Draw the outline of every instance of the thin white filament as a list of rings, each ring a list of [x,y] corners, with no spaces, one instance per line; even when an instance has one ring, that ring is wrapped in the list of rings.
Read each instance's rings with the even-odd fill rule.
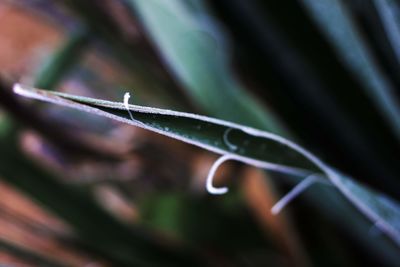
[[[298,184],[290,191],[275,204],[271,209],[271,213],[275,215],[277,214],[295,198],[313,184],[319,179],[317,175],[314,174],[309,176],[303,180]]]
[[[133,116],[129,108],[129,104],[130,94],[131,93],[127,92],[124,95],[124,100],[123,102],[125,107],[129,114],[131,119],[134,121],[136,121],[133,117]]]
[[[236,150],[238,147],[230,142],[228,139],[228,136],[229,132],[234,128],[229,128],[224,132],[223,137],[224,143],[228,146],[230,150]]]
[[[225,194],[229,191],[227,187],[222,187],[218,188],[213,186],[213,179],[218,168],[218,167],[226,161],[231,160],[237,158],[233,155],[227,154],[222,156],[217,160],[216,160],[210,169],[207,177],[206,184],[206,188],[209,194],[220,195]]]
[[[123,103],[125,108],[129,114],[132,121],[134,121],[136,123],[146,126],[144,123],[135,119],[134,118],[130,110],[129,105],[130,94],[131,93],[127,92],[124,94],[124,98]]]

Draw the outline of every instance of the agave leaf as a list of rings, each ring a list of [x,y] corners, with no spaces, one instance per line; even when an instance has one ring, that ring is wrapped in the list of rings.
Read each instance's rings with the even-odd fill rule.
[[[114,119],[118,121],[130,124],[191,144],[228,157],[228,159],[234,160],[269,170],[302,176],[314,173],[324,174],[330,182],[357,208],[375,224],[383,232],[400,246],[400,206],[396,202],[362,186],[330,167],[308,151],[291,141],[274,134],[237,124],[209,117],[194,114],[134,105],[129,105],[129,111],[126,103],[105,101],[96,99],[30,88],[16,84],[13,91],[20,95],[69,107]]]

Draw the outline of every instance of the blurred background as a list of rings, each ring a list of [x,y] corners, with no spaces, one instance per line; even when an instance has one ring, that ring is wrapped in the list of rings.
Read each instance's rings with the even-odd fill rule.
[[[38,88],[121,102],[126,91],[132,94],[131,103],[207,115],[276,133],[299,143],[336,168],[394,203],[400,199],[400,105],[400,2],[395,0],[294,0],[290,1],[198,0],[60,0],[0,0],[0,266],[343,266],[400,266],[400,245],[386,235],[331,186],[314,184],[275,216],[270,213],[271,207],[303,178],[268,172],[233,162],[223,163],[215,177],[215,183],[232,188],[228,195],[210,196],[205,189],[205,178],[218,155],[132,126],[61,107],[20,98],[12,93],[12,85],[17,82]],[[400,217],[394,217],[395,228],[400,229]]]

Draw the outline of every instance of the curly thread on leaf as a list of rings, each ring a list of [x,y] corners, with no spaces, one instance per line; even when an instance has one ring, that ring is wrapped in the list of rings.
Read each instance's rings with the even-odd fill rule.
[[[237,150],[238,146],[235,145],[231,143],[228,139],[228,134],[234,129],[230,128],[229,128],[224,132],[223,137],[224,143],[227,145],[230,150]]]
[[[134,121],[136,121],[133,117],[133,116],[130,110],[129,109],[129,105],[130,93],[128,92],[127,91],[124,95],[124,100],[123,102],[125,107],[129,114],[131,119]]]
[[[227,187],[223,187],[217,188],[213,186],[213,179],[218,168],[218,167],[226,161],[231,160],[237,158],[233,155],[227,154],[222,156],[217,160],[216,160],[210,169],[207,178],[206,183],[206,187],[207,191],[211,194],[217,195],[221,195],[226,193],[228,192],[228,188]]]

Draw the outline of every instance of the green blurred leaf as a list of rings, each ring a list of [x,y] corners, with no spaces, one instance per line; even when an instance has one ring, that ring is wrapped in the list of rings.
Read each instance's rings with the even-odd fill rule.
[[[354,23],[344,2],[336,0],[323,0],[319,1],[307,0],[303,0],[304,5],[327,37],[334,46],[339,56],[346,62],[347,66],[364,85],[368,94],[385,116],[396,133],[398,138],[400,138],[400,105],[394,95],[395,89],[379,67],[377,66],[375,61],[368,46]]]
[[[135,8],[143,22],[154,43],[160,51],[165,61],[175,76],[189,93],[197,104],[207,113],[217,117],[281,134],[286,134],[282,126],[271,112],[262,107],[252,96],[247,93],[237,79],[233,76],[227,52],[227,45],[219,30],[203,10],[195,10],[202,6],[198,1],[191,9],[188,2],[176,0],[168,1],[139,1],[134,0],[129,1]]]
[[[12,129],[12,123],[8,117],[3,113],[0,110],[0,138],[7,136],[8,132]]]
[[[373,0],[373,2],[381,19],[382,24],[384,29],[392,48],[398,64],[400,64],[400,4],[398,1],[388,0]]]

